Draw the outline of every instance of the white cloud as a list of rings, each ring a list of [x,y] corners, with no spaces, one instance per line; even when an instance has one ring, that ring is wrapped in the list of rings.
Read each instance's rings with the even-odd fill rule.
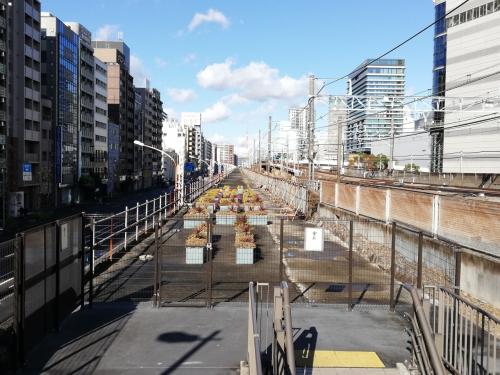
[[[209,137],[209,140],[214,143],[218,144],[222,144],[226,142],[226,138],[225,136],[218,133],[215,133],[215,134]]]
[[[121,30],[119,25],[113,24],[105,24],[96,31],[94,37],[93,35],[93,40],[103,41],[108,40],[115,40],[119,39],[120,36],[123,37],[123,33]]]
[[[202,112],[202,123],[212,123],[222,121],[228,118],[231,114],[231,110],[223,100],[219,100],[218,102],[207,108]]]
[[[146,85],[146,80],[148,79],[149,75],[147,72],[145,67],[141,59],[135,55],[131,54],[130,59],[130,68],[131,74],[134,78],[134,85],[137,87],[145,87]]]
[[[280,76],[279,70],[271,67],[263,62],[251,62],[247,65],[239,68],[233,68],[234,63],[231,59],[227,59],[222,63],[217,63],[209,65],[197,74],[198,84],[204,88],[218,90],[234,89],[240,91],[240,95],[247,99],[260,101],[270,99],[287,99],[307,95],[308,77],[304,76],[296,79],[289,76]]]
[[[196,13],[193,17],[188,27],[189,31],[193,31],[194,30],[201,25],[205,23],[214,23],[218,24],[224,28],[229,27],[230,23],[229,19],[221,12],[215,9],[210,9],[205,13]]]
[[[156,57],[154,60],[156,65],[160,68],[165,68],[168,64],[169,63],[165,60],[159,57]]]
[[[186,103],[193,100],[197,97],[196,93],[192,90],[190,89],[170,88],[166,90],[168,94],[173,101],[179,103]]]

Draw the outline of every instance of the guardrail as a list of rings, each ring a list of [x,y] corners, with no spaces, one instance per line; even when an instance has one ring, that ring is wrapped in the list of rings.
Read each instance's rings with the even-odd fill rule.
[[[402,284],[400,288],[398,295],[399,297],[403,289],[409,293],[410,299],[412,305],[411,312],[404,312],[403,315],[410,323],[410,328],[406,330],[410,339],[414,361],[418,368],[421,374],[438,375],[443,375],[446,373],[435,343],[430,324],[417,289],[410,285]]]
[[[91,231],[91,239],[87,246],[92,245],[93,253],[92,261],[94,267],[107,259],[111,259],[115,253],[126,250],[129,244],[137,242],[141,236],[153,230],[157,221],[162,221],[171,216],[181,209],[181,196],[178,190],[167,192],[152,200],[147,200],[141,204],[137,203],[134,207],[126,207],[125,210],[102,218],[97,218],[93,215],[89,215],[90,223],[85,226]],[[206,191],[221,182],[228,174],[223,173],[206,180],[193,181],[185,186],[184,199],[185,203],[191,203]]]
[[[492,375],[497,374],[500,367],[499,359],[500,347],[500,320],[480,307],[472,303],[462,296],[449,289],[441,287],[430,286],[424,288],[424,296],[429,305],[428,311],[430,318],[432,332],[435,338],[438,350],[446,367],[454,374],[477,374]]]
[[[14,311],[14,300],[13,296],[14,290],[15,262],[15,245],[19,242],[19,238],[16,238],[0,243],[0,325],[13,317]]]
[[[247,344],[247,358],[250,375],[263,375],[260,348],[260,335],[257,330],[257,311],[256,292],[254,282],[249,282],[249,298]]]
[[[307,215],[309,210],[309,193],[308,188],[301,184],[273,177],[263,175],[246,169],[242,169],[243,174],[247,176],[251,180],[258,185],[261,185],[275,197],[282,201],[283,203],[299,212]]]
[[[295,355],[293,341],[293,333],[290,303],[288,285],[284,280],[280,285],[274,288],[274,302],[273,325],[274,332],[273,349],[273,373],[278,374],[296,374],[295,359]]]

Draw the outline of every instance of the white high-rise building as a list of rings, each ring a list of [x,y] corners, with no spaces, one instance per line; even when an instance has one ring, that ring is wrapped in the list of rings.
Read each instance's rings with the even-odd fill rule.
[[[162,150],[167,152],[176,160],[178,167],[177,172],[181,174],[183,173],[185,160],[186,146],[186,136],[184,131],[178,120],[173,118],[168,119],[163,121],[162,136]],[[174,181],[175,174],[174,170],[175,166],[168,156],[162,155],[162,166],[164,179],[168,181]]]
[[[298,143],[298,139],[297,132],[293,129],[290,121],[279,121],[278,128],[275,136],[272,141],[272,149],[273,159],[280,155],[283,155],[285,161],[287,160],[291,163],[295,163],[299,161]]]
[[[297,142],[297,157],[299,161],[307,158],[308,142],[307,126],[308,116],[309,111],[304,108],[289,108],[289,119],[291,126],[292,131],[296,132]]]
[[[436,23],[434,42],[434,94],[458,98],[477,97],[498,98],[500,94],[500,75],[498,71],[500,56],[500,1],[484,0],[471,0],[446,17],[446,21]],[[444,113],[444,119],[434,115],[434,121],[441,119],[442,123],[432,129],[432,170],[451,173],[500,173],[500,138],[499,121],[496,114],[487,115],[479,113],[457,113]],[[462,0],[434,0],[437,20],[461,4]],[[495,99],[485,103],[489,110],[500,112],[500,102]],[[478,98],[477,109],[481,109],[483,102]],[[451,98],[447,105],[453,104]]]

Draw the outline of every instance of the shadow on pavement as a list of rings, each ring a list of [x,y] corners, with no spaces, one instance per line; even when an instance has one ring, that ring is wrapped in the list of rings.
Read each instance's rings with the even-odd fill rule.
[[[99,362],[127,322],[135,308],[133,304],[121,304],[118,306],[101,308],[97,306],[93,309],[79,311],[71,315],[63,324],[60,331],[48,335],[41,343],[28,353],[25,366],[17,374],[38,374],[42,372],[64,374],[74,373],[83,374],[92,374],[97,367]]]

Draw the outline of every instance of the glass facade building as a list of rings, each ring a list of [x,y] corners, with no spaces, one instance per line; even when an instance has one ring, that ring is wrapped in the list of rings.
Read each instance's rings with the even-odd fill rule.
[[[435,11],[434,44],[433,67],[433,83],[432,90],[433,96],[444,96],[446,89],[446,60],[447,44],[446,21],[445,17],[446,13],[446,1],[436,1],[435,6]],[[431,172],[438,172],[442,170],[443,146],[443,135],[444,112],[435,112],[433,115],[433,125],[430,131],[431,137]]]
[[[54,174],[56,189],[59,193],[57,202],[64,203],[72,203],[75,198],[74,192],[78,181],[79,116],[79,36],[61,21],[49,13],[42,13],[42,34],[43,38],[42,49],[42,79],[47,89],[46,93],[55,105],[53,109],[53,122],[55,137],[54,148]]]
[[[405,93],[405,59],[383,59],[370,63],[374,59],[367,59],[349,75],[350,89],[356,98],[348,99],[346,107],[356,109],[348,111],[347,118],[347,125],[345,137],[346,141],[346,149],[347,153],[358,152],[371,153],[371,141],[390,136],[392,127],[397,135],[401,130],[404,120],[402,100]],[[390,110],[381,102],[384,97],[390,98],[391,102]]]

